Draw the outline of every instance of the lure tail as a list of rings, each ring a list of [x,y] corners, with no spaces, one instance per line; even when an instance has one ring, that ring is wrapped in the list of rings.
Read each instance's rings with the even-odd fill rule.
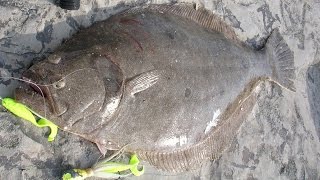
[[[136,154],[133,154],[131,157],[129,164],[131,165],[130,170],[131,171],[133,175],[137,176],[141,176],[144,172],[144,168],[143,165],[139,171],[138,166],[140,162]]]
[[[272,33],[267,42],[266,47],[267,54],[269,58],[269,62],[271,66],[272,70],[272,78],[282,86],[290,90],[295,91],[295,87],[293,81],[295,77],[294,56],[293,52],[289,49],[289,47],[286,43],[283,38],[280,34],[278,29],[275,29]]]
[[[120,162],[115,162],[111,160],[104,160],[99,162],[91,168],[87,169],[74,169],[65,173],[62,178],[64,180],[82,180],[89,177],[96,177],[108,179],[114,179],[126,177],[132,174],[136,176],[141,176],[144,172],[144,167],[139,168],[139,164],[140,162],[136,154],[132,154],[130,158],[129,163],[127,164]]]
[[[26,106],[22,104],[17,102],[13,99],[9,98],[3,98],[2,101],[2,106],[15,115],[30,122],[36,126],[39,127],[49,127],[50,129],[50,133],[48,139],[48,141],[53,141],[55,138],[57,134],[58,130],[58,126],[55,125],[55,124],[48,120],[42,117],[40,117],[41,119],[37,121],[34,115],[35,114],[37,114],[34,112]]]

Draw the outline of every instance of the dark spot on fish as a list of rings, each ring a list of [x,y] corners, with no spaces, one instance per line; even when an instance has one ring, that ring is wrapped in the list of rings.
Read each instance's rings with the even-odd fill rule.
[[[220,90],[222,91],[219,91],[219,95],[221,96],[224,95],[225,91],[224,90]]]
[[[191,89],[190,88],[186,88],[185,91],[185,96],[186,98],[190,97],[191,93]]]
[[[165,32],[167,36],[171,39],[175,39],[175,36],[176,32],[171,30],[168,30]]]

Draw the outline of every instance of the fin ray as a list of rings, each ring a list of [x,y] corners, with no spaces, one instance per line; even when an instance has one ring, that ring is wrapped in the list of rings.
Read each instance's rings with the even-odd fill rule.
[[[295,91],[294,81],[295,77],[294,56],[293,52],[291,51],[289,47],[286,43],[283,38],[280,34],[278,29],[275,29],[272,33],[268,39],[266,46],[266,49],[268,56],[270,64],[271,65],[273,70],[272,75],[272,79],[276,82],[280,84],[282,86],[290,90]]]
[[[141,8],[141,7],[129,9],[128,11],[124,12],[124,14],[133,14],[140,13],[146,10],[148,11],[156,12],[162,14],[166,14],[164,13],[170,14],[188,19],[210,30],[216,31],[221,33],[228,39],[233,41],[234,43],[239,44],[243,44],[238,38],[234,31],[232,27],[226,23],[217,15],[216,15],[209,11],[204,8],[200,8],[196,10],[191,4],[152,4]]]
[[[128,81],[126,85],[126,89],[129,94],[134,95],[137,93],[138,93],[147,89],[157,83],[157,82],[160,77],[160,71],[156,70],[153,70],[146,72],[139,75]]]

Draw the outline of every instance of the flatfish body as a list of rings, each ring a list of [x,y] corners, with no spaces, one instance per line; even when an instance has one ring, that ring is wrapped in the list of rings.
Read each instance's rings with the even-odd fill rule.
[[[135,8],[98,23],[87,29],[81,31],[65,43],[45,61],[32,67],[25,74],[25,78],[47,86],[41,86],[47,99],[48,117],[63,129],[83,137],[97,144],[101,152],[118,149],[126,145],[126,151],[135,152],[143,159],[157,167],[166,171],[179,172],[198,167],[206,159],[215,159],[228,147],[254,104],[255,98],[253,90],[261,80],[271,80],[288,89],[294,90],[293,80],[294,74],[293,54],[277,30],[273,32],[262,50],[255,50],[245,45],[238,40],[231,28],[217,17],[204,10],[197,10],[187,5],[151,5],[146,7]],[[17,90],[16,98],[32,107],[43,114],[43,106],[38,106],[40,97],[24,90]]]

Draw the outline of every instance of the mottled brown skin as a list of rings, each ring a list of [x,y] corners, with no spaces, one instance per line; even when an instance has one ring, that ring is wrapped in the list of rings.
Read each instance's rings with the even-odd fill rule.
[[[175,172],[188,170],[199,166],[204,159],[216,159],[227,148],[255,103],[255,95],[251,92],[261,80],[271,80],[288,89],[294,89],[292,78],[294,78],[293,55],[277,31],[272,34],[263,50],[255,51],[239,42],[231,28],[215,16],[203,10],[197,10],[185,5],[176,6],[162,5],[156,5],[145,8],[137,8],[113,17],[106,21],[98,23],[78,33],[59,48],[45,61],[31,67],[25,74],[25,78],[42,85],[41,88],[46,96],[47,117],[62,129],[83,137],[97,144],[103,154],[109,149],[113,150],[129,144],[125,150],[138,153],[141,158],[161,169]],[[41,114],[45,113],[39,94],[25,89],[17,89],[16,98]],[[214,117],[219,120],[216,126],[209,126]]]

